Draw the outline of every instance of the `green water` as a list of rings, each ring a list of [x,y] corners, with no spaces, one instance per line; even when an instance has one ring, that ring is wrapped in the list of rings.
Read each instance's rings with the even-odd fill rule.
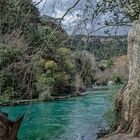
[[[2,108],[2,110],[8,112],[10,116],[9,115],[10,119],[14,119],[18,116],[23,114],[25,115],[24,120],[21,127],[18,135],[19,139],[20,140],[95,140],[96,138],[96,133],[102,128],[107,127],[106,123],[102,116],[105,111],[107,110],[108,106],[107,102],[106,101],[106,97],[111,94],[114,94],[114,91],[120,87],[116,86],[108,86],[108,90],[102,90],[94,91],[90,90],[86,96],[78,97],[76,97],[69,99],[59,101],[45,102],[36,104],[20,106]]]

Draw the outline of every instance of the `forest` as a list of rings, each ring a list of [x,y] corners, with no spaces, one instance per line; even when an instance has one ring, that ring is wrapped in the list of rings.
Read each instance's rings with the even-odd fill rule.
[[[35,99],[40,98],[44,100],[49,99],[53,96],[76,95],[85,90],[85,88],[93,85],[97,81],[105,81],[101,83],[107,84],[108,79],[103,79],[98,78],[98,61],[107,60],[107,62],[100,63],[104,67],[109,67],[104,65],[112,61],[111,58],[127,54],[126,36],[120,37],[111,37],[91,36],[85,50],[84,41],[82,41],[83,36],[76,36],[74,40],[71,40],[72,36],[68,35],[64,29],[58,23],[58,19],[53,18],[48,16],[41,16],[37,8],[31,3],[27,1],[19,1],[14,2],[3,1],[1,4],[1,18],[0,25],[1,23],[0,56],[0,67],[1,65],[0,74],[1,96],[0,100],[5,102],[10,101],[17,99],[29,99],[33,98]],[[118,73],[114,73],[112,69],[112,76],[109,80],[115,80],[120,79],[120,83],[125,82],[126,78],[122,79]],[[57,27],[56,33],[51,37],[51,33]],[[17,5],[20,4],[22,8],[19,10]],[[29,16],[26,15],[27,11],[29,11]]]

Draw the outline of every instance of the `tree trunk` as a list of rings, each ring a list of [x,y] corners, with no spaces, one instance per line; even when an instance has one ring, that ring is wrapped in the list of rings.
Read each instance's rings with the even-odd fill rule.
[[[117,132],[123,132],[128,133],[133,136],[137,136],[140,137],[140,19],[138,20],[133,22],[131,29],[128,35],[128,51],[129,69],[129,78],[128,82],[125,87],[119,94],[117,100],[117,108],[119,109],[120,117],[120,121]]]
[[[8,120],[8,115],[4,113],[0,112],[0,140],[17,140],[17,134],[21,123],[23,119],[23,116],[18,118],[16,121],[12,121]]]

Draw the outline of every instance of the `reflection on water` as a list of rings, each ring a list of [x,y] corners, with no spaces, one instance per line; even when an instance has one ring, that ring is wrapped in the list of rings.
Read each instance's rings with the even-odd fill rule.
[[[112,94],[120,87],[118,86],[111,86],[106,90],[100,90],[94,91],[90,90],[89,92],[90,93],[85,96],[72,98],[67,100],[48,102],[41,103],[29,105],[30,106],[18,106],[5,108],[1,109],[9,113],[11,119],[15,119],[20,114],[24,114],[25,115],[24,120],[20,129],[19,134],[19,140],[95,140],[96,138],[96,134],[100,128],[102,128],[106,127],[106,125],[105,121],[102,116],[105,111],[106,111],[108,106],[106,101],[106,97],[110,94]]]

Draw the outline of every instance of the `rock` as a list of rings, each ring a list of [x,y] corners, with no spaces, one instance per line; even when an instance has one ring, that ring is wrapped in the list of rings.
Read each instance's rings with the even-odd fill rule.
[[[18,118],[17,119],[16,121],[12,121],[8,119],[8,114],[1,112],[0,113],[0,140],[17,140],[17,134],[20,127],[21,123],[23,119],[23,116],[22,116]]]
[[[134,137],[132,137],[128,135],[119,133],[120,134],[116,134],[109,136],[107,136],[103,138],[97,139],[100,140],[140,140],[140,138]]]
[[[114,83],[114,81],[108,81],[108,85],[113,85]]]

